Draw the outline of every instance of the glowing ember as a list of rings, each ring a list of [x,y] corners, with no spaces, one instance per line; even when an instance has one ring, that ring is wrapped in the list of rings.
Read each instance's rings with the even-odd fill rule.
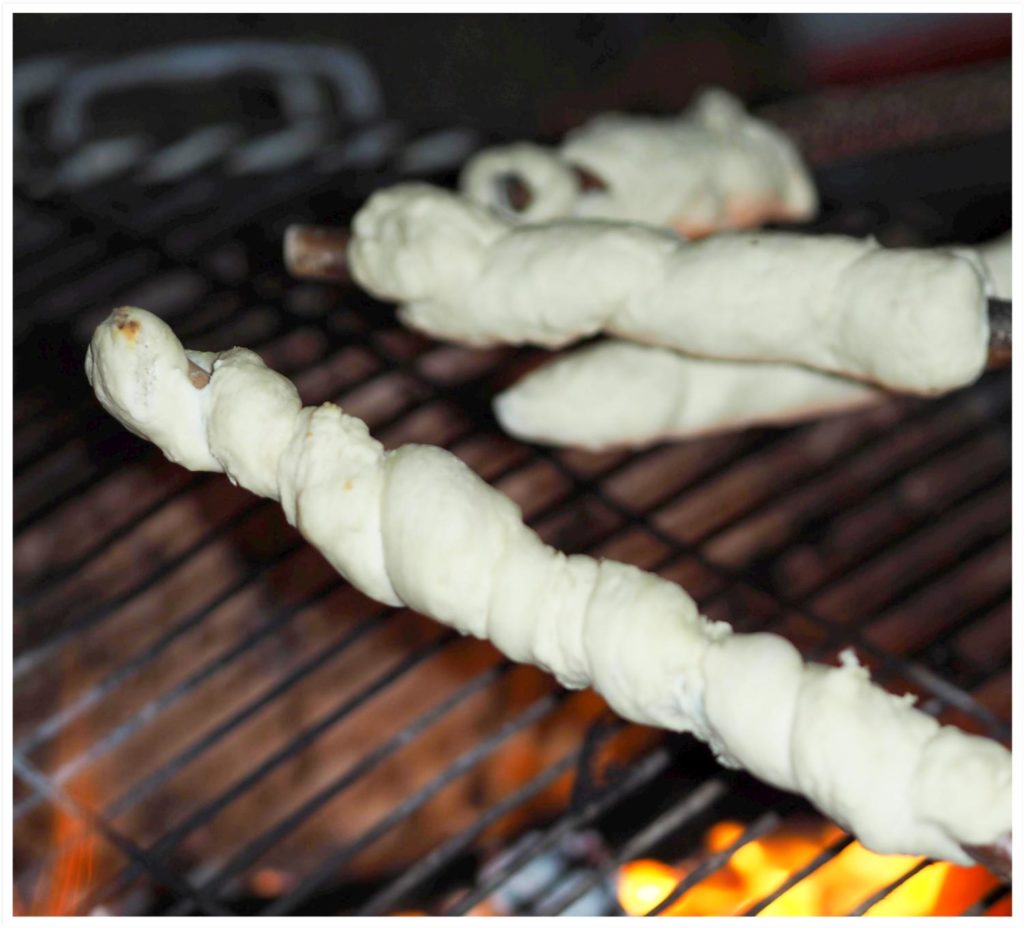
[[[272,868],[263,868],[252,874],[249,882],[251,890],[255,895],[265,898],[275,898],[281,895],[290,888],[294,882],[289,875],[280,870]]]
[[[629,916],[642,916],[666,898],[686,873],[655,860],[641,859],[625,864],[619,872],[618,895],[620,906]]]
[[[793,873],[812,862],[823,850],[841,840],[843,832],[831,825],[811,831],[794,831],[772,835],[748,842],[731,854],[727,864],[692,887],[660,914],[671,916],[738,915],[778,890]],[[877,855],[855,841],[757,913],[768,916],[845,915],[864,904],[872,895],[905,876],[920,862],[920,858]],[[998,884],[996,878],[980,867],[965,868],[938,862],[922,869],[868,909],[867,916],[957,915]],[[666,899],[692,869],[684,865],[673,866],[654,860],[633,860],[619,869],[617,890],[620,906],[629,916],[642,916]],[[709,855],[729,850],[740,838],[744,829],[738,822],[723,822],[710,829],[704,841]],[[1002,915],[1009,911],[1009,901],[997,909]]]

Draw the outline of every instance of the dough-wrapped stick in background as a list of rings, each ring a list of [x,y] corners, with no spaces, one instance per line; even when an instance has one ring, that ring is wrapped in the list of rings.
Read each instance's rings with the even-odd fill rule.
[[[494,412],[503,429],[520,440],[597,450],[622,447],[638,447],[669,439],[678,439],[758,425],[784,425],[863,407],[890,395],[864,383],[799,366],[781,363],[720,361],[688,356],[672,350],[614,338],[565,353],[531,372],[494,398]]]
[[[460,176],[460,188],[468,198],[520,222],[536,222],[572,216],[621,220],[672,227],[688,238],[775,221],[804,221],[816,215],[817,197],[809,171],[795,146],[782,131],[748,114],[737,99],[717,87],[701,92],[687,110],[672,119],[608,113],[569,133],[557,150],[525,142],[487,149],[470,158]]]
[[[874,383],[892,390],[926,395],[944,392],[973,382],[986,367],[989,337],[986,277],[977,263],[951,252],[922,249],[886,249],[869,239],[762,232],[726,233],[696,242],[685,242],[669,231],[631,224],[580,220],[519,227],[449,192],[423,184],[404,184],[374,194],[355,217],[348,255],[353,278],[375,297],[399,302],[403,322],[435,336],[478,346],[502,343],[563,347],[600,331],[705,357],[796,363]]]
[[[494,398],[495,417],[507,432],[523,440],[595,450],[624,446],[638,447],[667,439],[686,438],[723,430],[765,425],[785,425],[860,408],[890,395],[860,382],[796,365],[702,359],[667,349],[614,338],[567,352],[531,372]],[[1011,237],[1009,233],[993,241],[962,252],[977,254],[990,278],[993,296],[1006,300],[1010,297]]]

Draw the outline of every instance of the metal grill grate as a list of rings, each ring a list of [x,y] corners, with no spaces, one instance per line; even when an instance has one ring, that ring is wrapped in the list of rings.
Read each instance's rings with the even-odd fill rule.
[[[307,404],[332,400],[365,420],[388,447],[412,440],[443,444],[516,500],[545,540],[563,549],[623,559],[682,582],[709,617],[784,634],[810,656],[828,660],[852,644],[884,686],[918,693],[925,708],[966,728],[1008,741],[1010,702],[1010,376],[995,371],[971,389],[931,403],[899,398],[871,410],[788,430],[756,430],[631,453],[584,454],[521,446],[498,432],[489,401],[530,359],[510,350],[476,352],[432,342],[399,328],[390,313],[359,294],[289,281],[281,268],[279,241],[288,222],[343,222],[370,189],[399,179],[393,170],[325,177],[303,162],[284,174],[227,178],[215,164],[172,185],[146,186],[115,179],[67,194],[16,191],[15,602],[15,885],[24,908],[44,895],[62,861],[86,858],[93,872],[59,891],[68,911],[387,913],[412,906],[438,914],[474,912],[498,899],[516,914],[618,912],[607,886],[621,862],[656,853],[699,860],[658,911],[725,866],[743,844],[814,816],[805,804],[716,765],[701,745],[611,720],[591,694],[566,694],[534,670],[512,667],[486,644],[460,638],[407,611],[384,610],[350,590],[297,536],[274,507],[209,476],[186,474],[119,427],[91,398],[81,372],[87,334],[112,306],[133,302],[163,314],[192,348],[248,345],[297,382]],[[560,891],[522,892],[523,874],[590,832],[599,834],[602,850]],[[840,836],[747,910],[753,915],[844,851],[851,839]],[[743,821],[741,836],[719,853],[700,852],[700,836],[723,816]],[[914,218],[874,211],[855,218],[862,230],[905,235]],[[992,882],[980,888],[968,911],[979,915],[1004,902],[1010,888]],[[857,914],[930,862],[922,862],[886,887],[866,889]],[[849,225],[851,212],[829,208],[820,228]],[[1005,142],[983,138],[965,159]]]

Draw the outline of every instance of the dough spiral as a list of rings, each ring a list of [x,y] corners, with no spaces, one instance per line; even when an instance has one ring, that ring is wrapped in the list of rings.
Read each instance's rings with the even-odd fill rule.
[[[157,443],[168,458],[194,470],[219,471],[252,492],[280,501],[289,520],[352,584],[381,602],[412,607],[465,633],[490,640],[510,658],[546,668],[567,688],[594,687],[617,713],[632,721],[693,734],[710,744],[723,764],[743,767],[777,787],[799,792],[877,852],[924,854],[970,864],[962,845],[987,845],[1011,830],[1011,754],[995,742],[943,726],[910,703],[875,686],[849,652],[839,668],[805,663],[795,648],[776,634],[735,634],[727,624],[705,620],[681,586],[622,563],[562,553],[544,544],[522,521],[518,507],[447,451],[417,444],[386,452],[363,423],[332,404],[303,408],[294,385],[242,347],[217,354],[186,351],[166,323],[144,310],[122,307],[96,329],[86,359],[86,373],[101,403],[130,430]]]
[[[375,297],[399,302],[402,321],[429,334],[473,345],[530,343],[555,349],[601,332],[705,357],[796,363],[917,394],[935,394],[969,384],[983,372],[989,348],[985,273],[968,258],[932,249],[887,249],[868,239],[773,232],[726,233],[691,243],[664,229],[618,222],[573,221],[517,226],[453,193],[421,183],[409,183],[376,192],[355,216],[349,254],[353,278]]]

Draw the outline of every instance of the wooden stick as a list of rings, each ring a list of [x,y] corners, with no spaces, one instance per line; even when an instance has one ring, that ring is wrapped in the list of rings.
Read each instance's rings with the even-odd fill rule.
[[[347,248],[352,235],[347,229],[305,225],[293,225],[286,230],[284,240],[284,260],[289,273],[296,278],[351,283],[347,258]]]

